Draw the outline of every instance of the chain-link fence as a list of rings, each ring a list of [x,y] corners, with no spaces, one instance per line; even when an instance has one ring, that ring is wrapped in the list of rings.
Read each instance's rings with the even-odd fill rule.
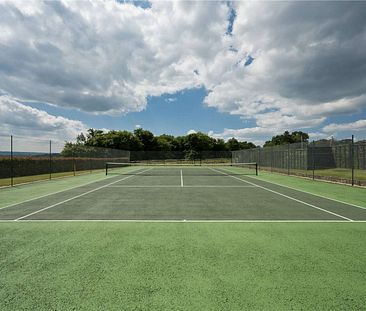
[[[257,162],[260,170],[264,170],[268,171],[301,176],[337,182],[366,186],[366,140],[356,142],[352,139],[340,141],[332,140],[324,140],[283,145],[269,147],[235,151],[233,153],[233,162]]]
[[[177,164],[182,163],[196,164],[223,163],[230,163],[231,161],[232,155],[231,151],[200,151],[188,150],[186,151],[131,151],[130,158],[132,162],[149,163],[162,163],[166,164],[173,163]]]
[[[66,143],[57,141],[37,139],[33,138],[17,136],[0,136],[0,186],[11,186],[17,184],[24,183],[53,178],[57,178],[91,172],[95,170],[104,169],[106,161],[117,162],[130,162],[130,155],[129,151],[93,147],[81,145],[72,145],[68,148],[64,148]]]

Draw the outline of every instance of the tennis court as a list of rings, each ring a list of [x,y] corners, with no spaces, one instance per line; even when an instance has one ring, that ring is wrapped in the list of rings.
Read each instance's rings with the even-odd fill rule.
[[[152,166],[130,165],[110,170],[108,176],[100,180],[66,190],[45,195],[18,203],[2,207],[0,211],[0,220],[5,221],[145,221],[231,221],[235,222],[248,221],[366,221],[366,208],[293,189],[258,179],[253,171],[246,168],[224,165],[183,166],[177,165]]]

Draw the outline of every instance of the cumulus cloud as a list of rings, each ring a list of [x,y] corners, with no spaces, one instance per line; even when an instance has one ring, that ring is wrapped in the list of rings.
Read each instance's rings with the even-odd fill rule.
[[[65,140],[73,140],[81,132],[86,130],[86,126],[80,121],[68,119],[63,117],[51,115],[44,111],[30,107],[6,95],[0,95],[0,132],[5,133],[10,133],[16,136],[28,136],[28,144],[31,145],[32,139],[35,144],[41,140],[45,141],[50,139],[62,146]],[[42,145],[47,146],[47,144]]]
[[[238,62],[239,66],[249,55],[253,55],[254,60],[248,67],[238,66],[230,72],[229,76],[211,87],[209,95],[205,98],[205,103],[222,111],[256,121],[257,126],[267,129],[272,128],[274,133],[281,129],[306,129],[318,127],[330,116],[358,113],[366,107],[366,56],[364,52],[366,45],[365,21],[366,17],[366,3],[326,2],[305,3],[293,2],[238,2],[236,3],[237,18],[232,32],[233,46],[244,57]]]
[[[192,134],[194,134],[198,132],[193,129],[192,129],[188,131],[187,130],[187,135]]]
[[[366,33],[365,28],[366,2],[234,2],[229,5],[223,2],[152,1],[150,6],[137,6],[130,2],[104,1],[5,1],[0,3],[0,86],[5,92],[24,101],[36,100],[60,107],[67,107],[95,114],[124,114],[145,109],[148,97],[175,93],[185,89],[204,87],[208,93],[203,103],[221,112],[236,115],[253,121],[255,125],[251,132],[246,129],[232,129],[236,135],[250,135],[254,138],[263,135],[273,135],[284,129],[308,129],[316,132],[330,116],[360,113],[366,106]]]
[[[323,131],[327,133],[335,133],[341,131],[365,131],[366,129],[366,120],[359,120],[354,122],[348,123],[343,123],[337,124],[333,123],[323,127]]]
[[[148,96],[155,96],[201,86],[202,82],[194,72],[208,61],[212,61],[223,48],[223,35],[226,25],[226,4],[208,3],[158,2],[147,8],[136,6],[131,3],[119,3],[115,1],[34,1],[25,3],[21,1],[10,1],[0,3],[0,27],[2,31],[0,35],[0,86],[14,96],[29,100],[36,100],[63,107],[69,107],[97,114],[123,114],[133,111],[142,111],[146,106]]]

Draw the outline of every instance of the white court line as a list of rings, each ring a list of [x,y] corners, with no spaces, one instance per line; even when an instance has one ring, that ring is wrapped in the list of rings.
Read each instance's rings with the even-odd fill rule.
[[[143,173],[152,169],[153,168],[150,168],[139,172],[134,175],[130,175],[121,179],[114,181],[110,183],[96,188],[83,193],[78,195],[62,201],[51,205],[49,206],[23,216],[16,219],[13,221],[18,221],[38,213],[54,207],[70,201],[86,195],[99,190],[107,187],[118,182],[123,181],[127,179],[137,175]]]
[[[330,200],[347,205],[363,209],[366,209],[366,207],[346,202],[332,198],[328,197],[318,194],[310,192],[303,190],[297,189],[293,187],[277,183],[265,180],[254,178],[256,177],[250,176],[249,175],[246,177],[249,177],[253,179],[262,181],[268,183],[283,187],[301,192],[309,194],[326,199]],[[316,182],[319,181],[319,182],[323,182],[324,181],[316,180]],[[291,177],[295,177],[297,176],[293,176]],[[340,184],[338,185],[342,185],[344,184]]]
[[[181,187],[184,187],[183,178],[183,173],[181,169],[180,171],[180,177],[181,183]]]
[[[88,182],[81,185],[68,188],[54,192],[43,195],[33,198],[22,201],[1,207],[0,206],[0,210],[18,205],[29,202],[35,200],[43,198],[49,196],[63,192],[65,192],[71,190],[88,185],[101,181],[105,180],[105,178],[114,178],[111,176],[105,177],[105,174],[102,175],[104,176],[99,179]],[[127,171],[126,173],[131,172],[132,171]],[[133,169],[132,172],[137,170],[135,169],[134,171]],[[17,187],[19,185],[18,183]]]
[[[252,220],[241,219],[237,220],[233,219],[223,220],[202,220],[198,219],[196,220],[174,219],[170,220],[162,219],[157,219],[153,220],[149,219],[114,219],[116,220],[110,219],[48,219],[50,220],[42,219],[27,219],[16,222],[13,220],[0,220],[0,223],[32,223],[64,222],[71,222],[80,223],[85,222],[126,223],[340,223],[347,224],[362,223],[366,223],[366,220],[344,221],[346,220],[260,220],[256,219]]]
[[[330,211],[319,207],[314,205],[295,198],[281,193],[276,191],[259,185],[242,179],[232,175],[222,172],[212,168],[209,169],[219,172],[220,172],[224,175],[228,176],[241,181],[247,183],[257,186],[257,187],[267,191],[271,192],[289,199],[308,206],[322,211],[347,220],[350,221],[354,221],[354,220],[336,213]]]
[[[110,185],[112,186],[108,186],[108,188],[180,188],[183,186],[179,185],[180,186],[174,185]],[[250,185],[238,186],[232,185],[234,186],[220,185],[184,185],[185,188],[254,188],[257,186]]]

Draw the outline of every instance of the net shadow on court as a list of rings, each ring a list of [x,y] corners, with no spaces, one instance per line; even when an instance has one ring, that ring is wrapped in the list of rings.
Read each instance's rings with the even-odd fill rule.
[[[256,179],[255,173],[249,173],[246,168],[220,165],[191,167],[178,166],[137,166],[121,167],[106,179],[5,207],[0,209],[0,220],[5,221],[189,221],[346,221],[366,221],[366,209],[361,207],[345,203]]]

